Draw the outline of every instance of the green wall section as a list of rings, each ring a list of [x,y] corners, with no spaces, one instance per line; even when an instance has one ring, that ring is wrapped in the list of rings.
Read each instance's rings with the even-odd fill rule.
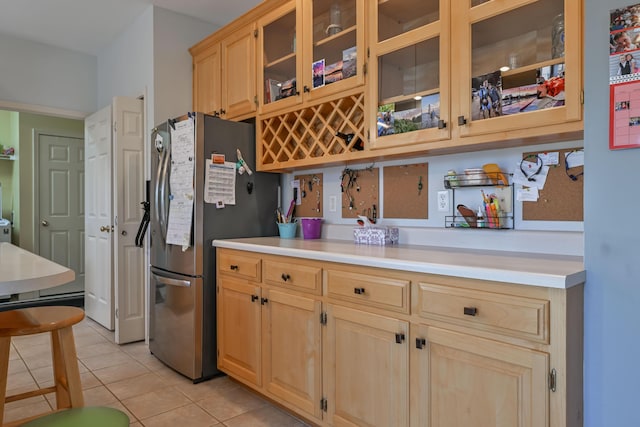
[[[1,217],[7,219],[11,219],[11,213],[13,204],[14,186],[14,176],[18,168],[15,161],[5,160],[0,160],[0,184],[2,187],[2,212],[0,212]],[[18,136],[17,121],[18,114],[15,112],[0,110],[0,146],[5,149],[11,147],[17,149]]]
[[[46,116],[28,113],[9,112],[0,110],[0,144],[7,145],[4,141],[5,135],[16,143],[11,144],[16,149],[16,161],[0,160],[0,180],[3,186],[3,217],[8,218],[12,209],[14,213],[14,218],[12,242],[30,251],[34,250],[34,219],[36,214],[33,210],[34,203],[33,196],[33,144],[34,131],[41,131],[83,138],[84,134],[84,121]]]

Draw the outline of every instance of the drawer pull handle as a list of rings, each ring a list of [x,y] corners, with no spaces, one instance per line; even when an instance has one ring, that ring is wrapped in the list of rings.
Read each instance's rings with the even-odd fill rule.
[[[289,274],[283,273],[282,273],[281,277],[284,282],[286,282],[291,278]]]
[[[424,349],[424,348],[426,344],[426,339],[422,338],[416,338],[416,348],[419,349]]]
[[[475,316],[478,314],[478,311],[476,307],[464,307],[464,315]]]
[[[396,333],[395,336],[395,342],[399,344],[401,344],[405,339],[405,334],[401,333]]]
[[[239,266],[237,265],[230,265],[230,269],[233,271],[237,271],[239,270]]]
[[[262,298],[261,301],[261,305],[264,305],[268,303],[268,299],[266,298]]]
[[[354,293],[357,294],[361,295],[365,293],[365,288],[354,288]]]
[[[256,295],[251,295],[251,302],[254,302],[258,300],[260,298]]]

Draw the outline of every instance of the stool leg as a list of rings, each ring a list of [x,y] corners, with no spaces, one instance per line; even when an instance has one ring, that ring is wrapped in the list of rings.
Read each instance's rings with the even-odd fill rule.
[[[4,424],[3,423],[4,417],[4,411],[6,392],[9,362],[11,342],[11,337],[0,337],[0,425]]]
[[[56,395],[57,409],[80,407],[84,406],[84,403],[73,334],[72,327],[70,326],[52,332],[52,347],[54,379],[56,388]]]

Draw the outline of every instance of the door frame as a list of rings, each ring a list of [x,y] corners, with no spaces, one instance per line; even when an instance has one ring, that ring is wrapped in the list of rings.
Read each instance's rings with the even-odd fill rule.
[[[39,195],[40,191],[39,180],[40,173],[39,162],[39,154],[40,150],[38,141],[41,135],[49,135],[66,138],[75,138],[84,140],[84,134],[62,131],[38,129],[34,128],[32,132],[32,186],[33,190],[32,194],[33,220],[31,224],[33,228],[33,246],[34,253],[39,254],[40,252],[40,233],[39,220],[38,216],[40,207],[39,202]],[[83,143],[83,150],[84,148],[84,142]]]

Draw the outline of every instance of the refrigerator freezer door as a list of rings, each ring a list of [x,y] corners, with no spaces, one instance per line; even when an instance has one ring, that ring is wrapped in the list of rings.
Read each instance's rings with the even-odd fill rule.
[[[171,274],[152,268],[151,273],[151,333],[149,344],[150,350],[156,357],[175,370],[194,380],[202,377],[202,293],[203,279]]]
[[[196,239],[187,250],[183,251],[181,246],[166,244],[167,227],[169,218],[170,198],[171,145],[169,125],[165,123],[156,127],[152,134],[151,169],[150,231],[151,235],[151,265],[167,271],[193,276],[202,276],[202,268],[201,239],[195,234]],[[198,208],[198,201],[195,202],[194,211]]]

